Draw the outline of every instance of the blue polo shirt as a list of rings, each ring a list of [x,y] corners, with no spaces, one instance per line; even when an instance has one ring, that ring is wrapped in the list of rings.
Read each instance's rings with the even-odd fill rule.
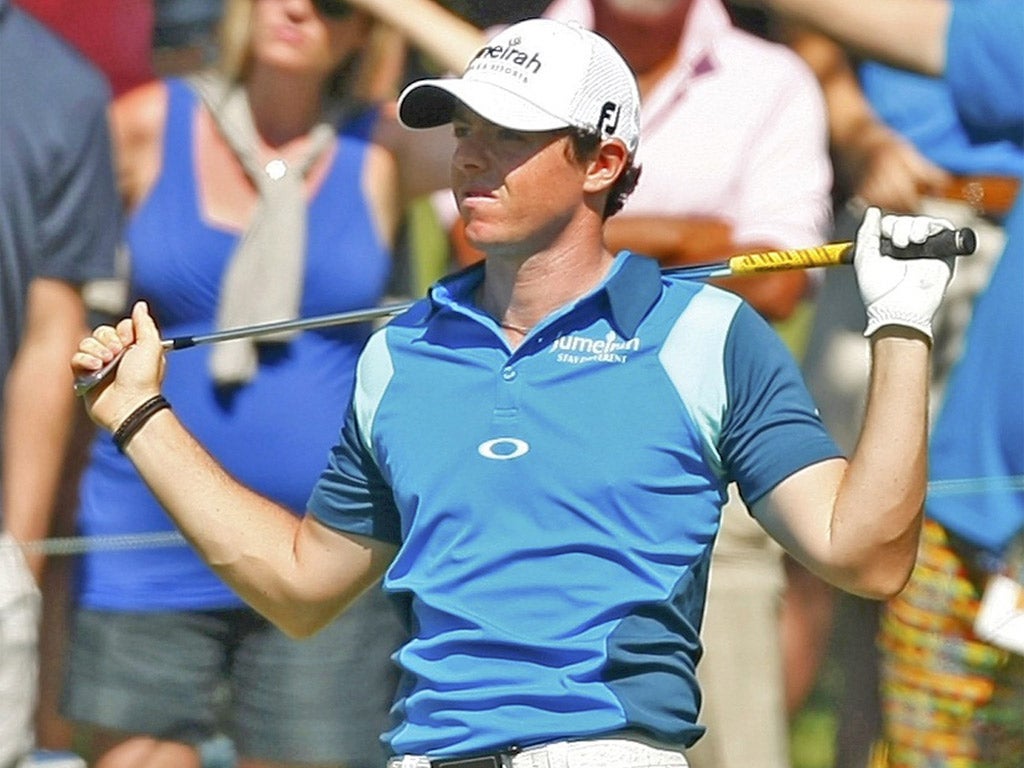
[[[750,504],[794,471],[840,453],[822,426],[791,357],[776,335],[751,308],[729,292],[663,274],[653,260],[623,252],[599,287],[542,320],[513,352],[494,321],[471,299],[484,274],[479,266],[442,280],[422,302],[372,336],[359,362],[353,407],[308,507],[327,526],[393,542],[399,550],[384,579],[384,590],[410,600],[413,638],[396,655],[405,677],[396,704],[401,722],[383,737],[394,754],[460,755],[517,745],[634,731],[670,744],[691,745],[702,734],[697,722],[700,699],[695,673],[710,558],[727,483],[734,478]]]

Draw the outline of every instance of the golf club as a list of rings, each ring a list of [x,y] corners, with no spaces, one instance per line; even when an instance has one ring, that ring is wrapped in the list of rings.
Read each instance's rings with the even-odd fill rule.
[[[852,263],[854,248],[852,242],[837,242],[809,248],[768,251],[737,255],[721,261],[667,268],[664,273],[695,280],[735,276],[746,276],[786,270],[832,266]],[[414,302],[409,301],[308,318],[266,322],[204,334],[170,338],[161,341],[166,350],[178,350],[200,345],[245,338],[256,338],[284,331],[300,331],[363,322],[396,315],[410,308]],[[928,238],[924,243],[911,245],[906,248],[894,248],[888,240],[882,239],[882,254],[898,258],[943,258],[972,254],[976,246],[976,235],[972,229],[944,230]],[[122,352],[94,373],[76,378],[73,389],[81,397],[106,378],[120,363]]]

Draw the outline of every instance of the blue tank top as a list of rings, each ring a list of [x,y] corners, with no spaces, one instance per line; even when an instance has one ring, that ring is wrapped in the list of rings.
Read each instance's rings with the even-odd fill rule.
[[[259,372],[249,384],[229,390],[218,389],[208,375],[208,345],[170,354],[164,391],[182,422],[238,480],[300,514],[336,439],[352,389],[355,361],[371,330],[366,324],[303,332],[289,343],[261,345]],[[212,332],[221,279],[240,234],[208,223],[201,213],[195,172],[194,137],[198,98],[183,80],[168,80],[169,100],[161,172],[150,194],[127,223],[126,241],[131,253],[131,294],[148,301],[164,338]],[[324,181],[309,205],[306,270],[301,312],[304,317],[375,306],[384,294],[391,266],[389,249],[378,237],[360,187],[376,111],[369,110],[350,117],[339,130],[337,151]],[[79,586],[81,604],[90,608],[132,610],[204,609],[242,605],[240,601],[188,546],[175,546],[89,553],[82,557]],[[81,486],[78,522],[81,535],[92,536],[174,530],[171,522],[140,479],[130,462],[117,452],[107,434],[96,437]]]

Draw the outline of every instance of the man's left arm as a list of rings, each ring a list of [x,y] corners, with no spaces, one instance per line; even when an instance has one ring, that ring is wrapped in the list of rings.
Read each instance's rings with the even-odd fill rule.
[[[4,450],[2,489],[5,528],[18,541],[32,541],[45,538],[48,533],[62,477],[66,454],[78,413],[74,400],[72,375],[67,362],[87,330],[84,303],[77,287],[63,281],[49,278],[37,278],[29,285],[25,331],[5,384],[2,435]],[[30,551],[26,556],[37,583],[41,577],[43,557]]]
[[[857,237],[855,266],[868,317],[867,335],[870,339],[872,366],[865,417],[858,443],[851,460],[833,459],[810,465],[786,478],[754,505],[754,515],[793,556],[824,579],[849,592],[881,600],[898,593],[908,579],[915,561],[927,482],[928,385],[930,378],[931,319],[941,300],[952,271],[949,261],[937,259],[902,260],[881,256],[878,246],[883,235],[897,247],[920,241],[949,226],[948,222],[927,217],[882,217],[877,208],[868,211]]]
[[[20,542],[44,538],[50,529],[55,505],[63,485],[76,480],[68,474],[68,450],[78,417],[74,403],[71,372],[67,362],[89,327],[80,287],[91,280],[112,277],[121,219],[107,112],[108,98],[105,84],[97,77],[84,82],[76,112],[81,119],[49,167],[45,189],[39,190],[40,207],[33,280],[29,283],[23,335],[4,386],[2,505],[4,528]],[[41,555],[30,553],[30,565],[38,581],[44,561]]]

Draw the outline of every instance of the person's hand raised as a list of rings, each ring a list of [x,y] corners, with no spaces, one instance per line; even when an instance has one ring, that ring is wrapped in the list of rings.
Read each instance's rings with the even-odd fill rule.
[[[116,326],[104,325],[98,326],[91,335],[82,340],[71,360],[72,371],[76,378],[93,374],[120,357],[115,369],[82,395],[86,408],[91,419],[100,426],[112,432],[141,405],[159,394],[165,366],[164,351],[158,330],[145,302],[140,301],[134,305],[131,316],[120,321]]]

